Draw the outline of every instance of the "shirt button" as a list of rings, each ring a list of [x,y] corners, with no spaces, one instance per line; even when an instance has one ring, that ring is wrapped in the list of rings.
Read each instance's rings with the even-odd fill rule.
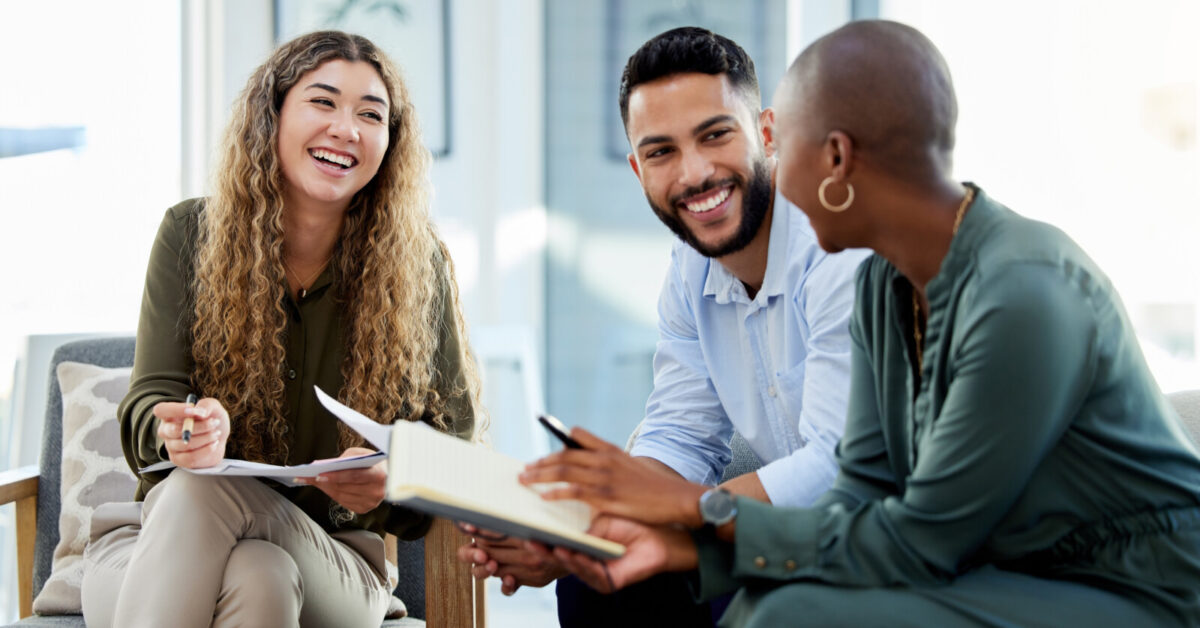
[[[754,564],[757,568],[761,569],[766,567],[767,562],[764,556],[759,556],[754,559]]]
[[[785,562],[784,566],[786,570],[790,572],[795,570],[797,565],[794,560],[789,559]]]
[[[289,369],[287,375],[290,380],[295,380],[297,375],[296,371],[293,369]]]
[[[767,391],[769,396],[773,398],[776,397],[777,393],[776,387],[772,385],[771,387],[770,385]]]

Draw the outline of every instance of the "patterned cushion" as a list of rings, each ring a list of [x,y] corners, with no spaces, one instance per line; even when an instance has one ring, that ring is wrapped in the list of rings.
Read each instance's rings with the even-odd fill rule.
[[[60,537],[53,555],[52,573],[33,603],[33,610],[39,614],[58,614],[79,613],[81,609],[79,589],[83,566],[82,554],[88,541],[92,514],[98,504],[115,501],[132,501],[137,483],[123,456],[116,417],[117,406],[129,387],[130,368],[106,368],[74,362],[61,362],[57,368],[63,403],[62,438]]]

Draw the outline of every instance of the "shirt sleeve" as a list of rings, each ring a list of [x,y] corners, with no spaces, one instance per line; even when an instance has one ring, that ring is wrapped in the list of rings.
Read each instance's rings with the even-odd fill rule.
[[[647,403],[646,415],[630,455],[650,457],[667,465],[691,482],[714,485],[731,459],[730,441],[733,429],[712,383],[699,340],[695,311],[688,300],[680,266],[679,254],[676,248],[659,300],[659,337],[654,358],[654,386]]]
[[[157,436],[158,420],[153,414],[154,405],[163,401],[183,401],[191,388],[190,377],[193,365],[188,347],[185,310],[191,267],[191,245],[184,243],[195,235],[189,227],[189,211],[176,207],[166,213],[154,241],[149,258],[136,338],[135,354],[130,389],[118,408],[122,446],[127,462],[136,475],[139,468],[166,459],[162,441]],[[154,484],[166,477],[166,472],[159,474],[143,474],[136,493],[139,500]]]
[[[848,327],[854,304],[854,274],[863,256],[858,251],[826,256],[812,270],[795,298],[799,303],[796,311],[802,313],[805,320],[799,323],[808,329],[802,381],[791,384],[802,386],[801,409],[797,427],[804,446],[758,470],[759,479],[773,504],[785,506],[810,506],[832,486],[837,473],[835,450],[844,430],[849,393],[851,345]]]
[[[1032,474],[1064,432],[1086,396],[1093,375],[1096,325],[1088,296],[1052,265],[1027,263],[1000,270],[962,297],[955,333],[959,338],[950,361],[950,381],[943,407],[918,446],[918,458],[901,494],[854,503],[841,501],[810,509],[772,508],[739,498],[735,545],[728,572],[737,580],[814,580],[845,586],[892,586],[942,584],[969,568],[972,555],[983,545],[997,523],[1023,493]],[[874,459],[871,443],[857,457]]]
[[[871,310],[872,295],[860,287],[857,295],[858,309],[850,324],[851,355],[850,366],[851,372],[845,431],[835,450],[838,468],[838,475],[831,489],[818,499],[815,505],[820,509],[837,503],[846,508],[854,508],[866,501],[881,500],[888,496],[900,495],[893,469],[889,462],[876,389],[877,383],[867,347],[869,343],[862,313]],[[861,287],[867,282],[859,281]]]

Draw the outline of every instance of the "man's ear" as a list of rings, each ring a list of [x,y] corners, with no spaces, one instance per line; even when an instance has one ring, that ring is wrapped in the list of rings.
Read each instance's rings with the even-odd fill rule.
[[[627,154],[627,159],[629,164],[635,175],[641,183],[641,177],[640,168],[636,156],[632,152]]]
[[[775,114],[773,109],[769,107],[762,110],[759,116],[759,129],[765,153],[767,157],[771,157],[775,154],[774,137],[774,128]]]

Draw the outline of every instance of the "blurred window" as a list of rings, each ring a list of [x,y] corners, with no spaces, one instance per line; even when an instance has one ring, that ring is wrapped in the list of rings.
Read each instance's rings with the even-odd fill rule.
[[[950,66],[960,105],[955,170],[958,179],[977,181],[996,199],[1024,215],[1060,226],[1092,256],[1114,282],[1136,327],[1150,367],[1165,392],[1200,387],[1200,363],[1197,358],[1200,251],[1200,163],[1196,147],[1197,81],[1200,76],[1200,6],[1189,0],[1148,0],[1136,3],[1016,0],[1002,3],[954,3],[925,0],[885,0],[880,3],[880,16],[913,25],[928,35],[941,50]]]
[[[148,250],[165,209],[180,200],[181,83],[180,4],[158,0],[117,0],[105,2],[6,2],[0,5],[0,177],[0,267],[6,271],[0,309],[0,469],[35,462],[35,451],[13,460],[12,375],[27,335],[72,332],[132,331],[136,326]],[[0,508],[0,583],[0,624],[16,617],[15,554],[11,535],[12,506]],[[29,376],[45,379],[44,372]]]

